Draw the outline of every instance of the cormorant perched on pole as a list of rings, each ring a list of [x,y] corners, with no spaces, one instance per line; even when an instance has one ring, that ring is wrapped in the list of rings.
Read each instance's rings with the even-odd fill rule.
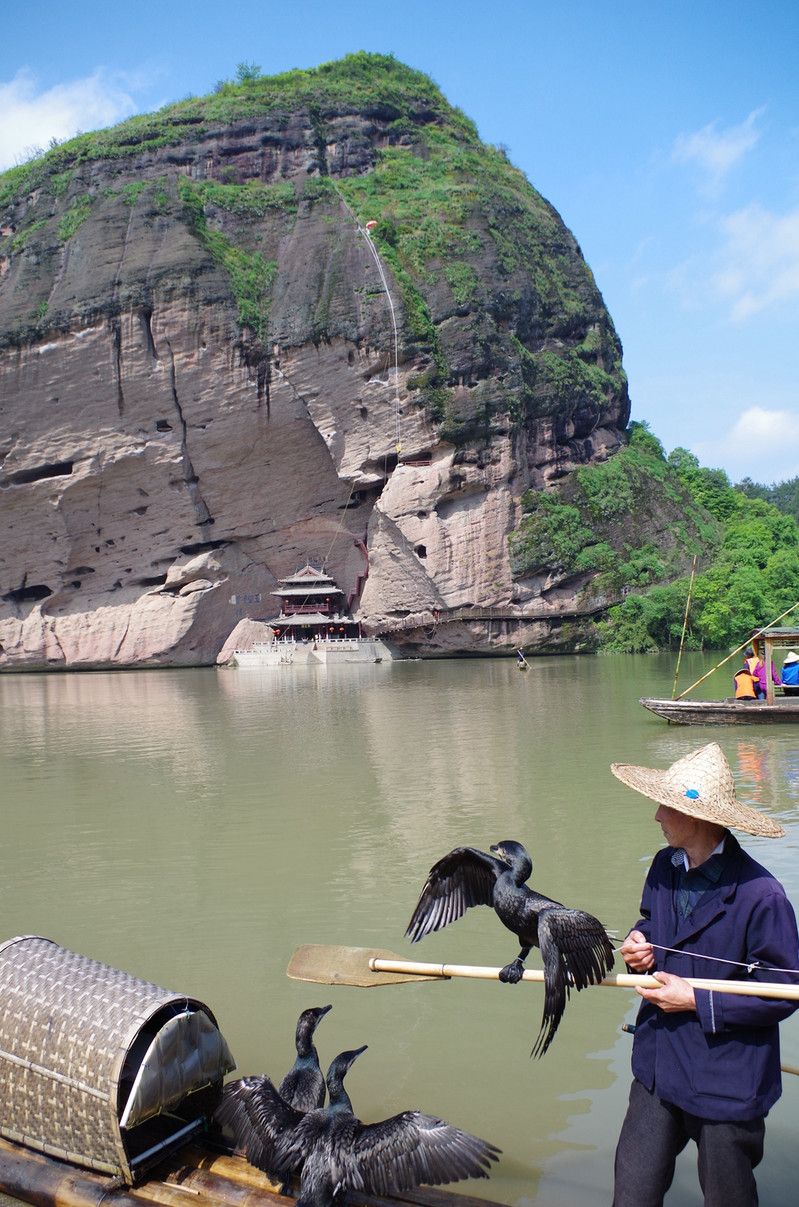
[[[342,1081],[353,1062],[366,1047],[337,1055],[331,1064],[326,1077],[329,1105],[304,1113],[286,1103],[267,1076],[249,1078],[227,1085],[215,1117],[224,1126],[229,1126],[249,1162],[272,1177],[286,1179],[293,1174],[300,1175],[300,1191],[296,1207],[328,1207],[343,1202],[352,1190],[384,1196],[424,1184],[446,1183],[468,1177],[487,1177],[490,1162],[496,1160],[500,1149],[437,1118],[410,1110],[368,1126],[355,1117]]]
[[[562,1017],[571,986],[578,990],[601,981],[614,965],[613,949],[605,929],[595,917],[583,911],[570,909],[530,889],[526,884],[534,868],[529,854],[520,843],[508,840],[490,846],[491,855],[469,847],[459,847],[450,852],[432,866],[405,935],[414,942],[458,919],[472,906],[491,905],[502,923],[517,936],[522,948],[515,960],[500,971],[499,979],[513,985],[522,979],[525,960],[533,946],[540,947],[545,974],[545,995],[541,1027],[531,1055],[541,1056],[547,1051]]]
[[[297,1057],[292,1067],[281,1082],[278,1091],[283,1099],[298,1110],[307,1111],[323,1106],[325,1101],[325,1079],[319,1064],[318,1053],[312,1040],[317,1026],[332,1005],[319,1008],[310,1008],[302,1012],[297,1023],[295,1038]]]

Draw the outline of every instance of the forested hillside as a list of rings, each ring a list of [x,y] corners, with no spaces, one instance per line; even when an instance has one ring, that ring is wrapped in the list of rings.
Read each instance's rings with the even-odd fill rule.
[[[690,589],[685,645],[688,649],[736,647],[751,629],[769,623],[799,600],[799,530],[796,519],[799,479],[765,487],[746,480],[734,488],[723,470],[703,468],[693,454],[679,447],[666,456],[662,446],[645,425],[632,424],[629,447],[614,459],[616,476],[629,483],[635,472],[662,481],[669,492],[682,492],[687,512],[704,517],[702,547],[693,546],[697,559],[693,585],[689,575],[670,576],[667,558],[647,546],[624,546],[624,551],[608,557],[599,544],[585,543],[579,555],[587,559],[606,557],[607,564],[597,582],[623,583],[624,600],[608,610],[607,618],[598,625],[599,648],[608,651],[639,652],[677,648],[681,638]],[[610,484],[607,466],[577,471],[575,478]],[[612,501],[614,493],[606,489],[605,498]],[[790,619],[799,621],[799,608]],[[602,490],[594,488],[595,499]]]

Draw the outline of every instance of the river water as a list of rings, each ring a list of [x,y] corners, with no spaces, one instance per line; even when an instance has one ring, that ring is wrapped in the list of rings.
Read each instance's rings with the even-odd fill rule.
[[[529,1059],[541,1017],[542,986],[457,981],[362,989],[290,981],[284,973],[295,947],[307,943],[387,948],[412,959],[498,965],[516,956],[516,942],[484,908],[413,947],[402,937],[429,867],[452,847],[516,839],[528,846],[535,864],[533,886],[568,905],[588,909],[622,937],[636,918],[644,874],[662,839],[652,804],[618,783],[608,769],[613,760],[663,767],[707,741],[718,740],[735,770],[741,797],[778,817],[789,831],[785,840],[744,839],[746,847],[778,875],[799,908],[799,748],[791,729],[670,727],[638,706],[639,695],[671,695],[674,662],[665,656],[541,657],[523,674],[509,658],[316,668],[223,669],[0,676],[0,769],[4,817],[0,841],[0,938],[37,933],[102,962],[209,1003],[244,1074],[268,1072],[278,1080],[292,1062],[295,1019],[306,1006],[334,1004],[316,1034],[323,1065],[342,1049],[369,1044],[347,1079],[356,1112],[368,1122],[411,1107],[437,1114],[500,1145],[504,1154],[490,1181],[460,1183],[460,1190],[500,1202],[548,1207],[593,1207],[610,1202],[613,1150],[627,1099],[631,1039],[620,1028],[636,1014],[634,991],[593,988],[574,996],[546,1057]],[[786,1075],[784,1096],[770,1115],[759,1183],[763,1207],[792,1202],[799,1174],[799,1076]],[[669,1204],[700,1204],[693,1153],[684,1153]],[[799,1013],[783,1025],[783,1061],[799,1068]],[[714,664],[710,655],[683,658],[680,689]],[[728,677],[722,672],[697,694],[726,695]]]

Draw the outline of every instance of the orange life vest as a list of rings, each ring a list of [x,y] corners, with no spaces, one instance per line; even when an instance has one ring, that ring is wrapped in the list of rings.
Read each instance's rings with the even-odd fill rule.
[[[747,668],[745,667],[734,676],[735,690],[735,699],[752,699],[756,698],[755,684],[757,681]]]

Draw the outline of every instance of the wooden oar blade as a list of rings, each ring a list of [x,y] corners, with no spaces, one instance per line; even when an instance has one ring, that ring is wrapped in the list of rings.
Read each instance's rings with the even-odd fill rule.
[[[294,952],[287,969],[287,976],[292,979],[330,985],[340,984],[361,987],[373,987],[411,981],[430,981],[430,975],[415,975],[404,972],[385,972],[373,971],[370,967],[370,959],[376,958],[392,961],[401,961],[401,957],[387,950],[308,944],[300,947]]]

